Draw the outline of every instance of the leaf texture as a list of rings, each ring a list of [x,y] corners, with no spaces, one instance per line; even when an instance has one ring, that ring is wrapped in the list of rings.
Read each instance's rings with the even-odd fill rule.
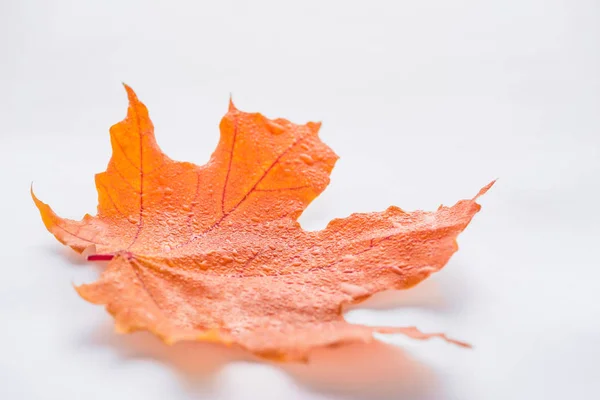
[[[148,112],[130,87],[125,86],[130,101],[126,119],[109,129],[113,153],[106,171],[96,175],[98,198],[97,216],[85,215],[81,222],[61,218],[31,192],[46,227],[59,241],[94,260],[111,260],[97,282],[77,287],[80,296],[93,303],[105,305],[115,319],[118,332],[151,331],[168,343],[184,340],[211,341],[240,346],[260,356],[280,360],[305,359],[312,348],[350,342],[373,340],[373,332],[401,333],[417,339],[439,337],[466,346],[441,334],[425,334],[412,327],[369,327],[347,323],[342,316],[342,305],[359,302],[378,292],[391,289],[408,289],[442,268],[457,249],[456,239],[480,209],[476,200],[492,186],[493,182],[482,189],[476,197],[433,212],[407,212],[393,206],[382,212],[364,213],[333,220],[323,231],[305,232],[296,221],[306,207],[325,189],[338,156],[318,138],[319,123],[298,125],[284,119],[269,119],[258,113],[244,113],[231,104],[220,124],[221,138],[208,163],[202,166],[171,160],[158,147]]]

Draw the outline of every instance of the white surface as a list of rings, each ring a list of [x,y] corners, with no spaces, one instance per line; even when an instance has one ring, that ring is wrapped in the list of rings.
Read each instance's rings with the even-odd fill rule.
[[[109,1],[4,1],[0,2],[0,160],[2,204],[0,303],[0,398],[5,399],[272,399],[402,398],[415,399],[600,399],[600,267],[597,253],[600,241],[600,5],[595,0],[409,1],[236,1],[155,2]],[[312,365],[279,367],[236,360],[239,355],[216,347],[183,345],[167,348],[148,335],[116,336],[107,312],[80,299],[70,285],[95,279],[99,270],[73,256],[46,232],[27,192],[33,180],[38,194],[64,216],[76,218],[95,210],[96,196],[92,174],[104,170],[109,157],[108,127],[124,117],[127,103],[120,81],[128,82],[149,107],[160,145],[171,158],[204,163],[218,140],[218,125],[231,91],[239,108],[297,121],[322,120],[322,138],[341,156],[328,189],[300,219],[311,230],[356,211],[378,211],[393,203],[407,209],[432,208],[474,195],[480,187],[498,176],[498,184],[482,199],[483,209],[459,240],[460,250],[441,273],[413,290],[369,302],[378,309],[349,312],[348,319],[373,324],[416,325],[425,330],[440,330],[475,344],[472,352],[437,341],[415,342],[396,336],[384,339],[399,347],[380,346],[368,352],[356,347],[316,354]]]

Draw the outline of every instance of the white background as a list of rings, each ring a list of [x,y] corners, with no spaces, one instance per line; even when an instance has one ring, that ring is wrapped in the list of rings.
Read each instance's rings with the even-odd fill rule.
[[[183,399],[518,399],[600,399],[600,264],[597,257],[600,246],[600,3],[594,0],[400,1],[162,1],[0,1],[0,156],[1,185],[0,342],[0,399],[178,400]],[[471,196],[495,177],[500,181],[481,201],[483,208],[459,240],[460,249],[443,271],[411,291],[379,296],[346,315],[349,320],[369,324],[416,325],[426,331],[441,331],[474,344],[474,350],[457,348],[437,340],[417,342],[394,336],[383,338],[394,346],[356,346],[316,352],[310,365],[277,366],[245,360],[246,355],[216,346],[184,344],[169,348],[147,334],[115,335],[109,314],[79,298],[71,285],[96,279],[100,266],[87,264],[53,239],[45,230],[27,191],[32,180],[39,196],[63,216],[77,218],[96,209],[93,174],[104,170],[110,155],[108,128],[126,115],[126,97],[120,81],[130,84],[149,108],[162,149],[174,159],[205,163],[217,142],[219,120],[226,111],[230,92],[239,108],[299,122],[323,120],[321,137],[341,156],[327,191],[312,204],[300,220],[307,229],[320,229],[331,219],[359,211],[381,211],[392,203],[406,209],[432,208]]]

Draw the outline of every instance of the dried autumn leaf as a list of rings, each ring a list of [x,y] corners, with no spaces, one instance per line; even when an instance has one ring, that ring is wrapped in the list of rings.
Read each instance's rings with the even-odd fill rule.
[[[359,214],[331,221],[323,231],[305,232],[296,220],[310,202],[324,190],[338,156],[318,138],[319,123],[296,125],[284,119],[271,120],[258,113],[240,112],[232,103],[220,126],[220,143],[205,166],[171,160],[158,148],[146,107],[137,98],[133,90],[126,86],[129,102],[127,117],[109,130],[113,152],[106,171],[95,176],[99,199],[97,216],[86,215],[80,222],[61,218],[31,193],[48,230],[61,242],[80,252],[88,251],[90,260],[111,260],[97,282],[77,287],[80,296],[93,303],[104,304],[115,319],[118,332],[149,330],[169,344],[186,339],[236,344],[258,355],[281,360],[304,358],[313,347],[356,341],[371,341],[373,332],[400,333],[419,339],[437,336],[461,345],[441,334],[423,334],[415,328],[369,327],[347,323],[342,316],[342,305],[359,302],[382,290],[410,288],[443,267],[457,249],[456,238],[480,209],[476,201],[493,183],[487,185],[473,200],[464,200],[451,207],[441,207],[435,212],[407,212],[393,206],[382,212]]]

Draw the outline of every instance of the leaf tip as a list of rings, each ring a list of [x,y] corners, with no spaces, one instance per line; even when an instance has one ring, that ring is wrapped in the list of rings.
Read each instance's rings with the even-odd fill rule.
[[[76,282],[71,281],[71,285],[73,288],[81,298],[92,303],[91,299],[88,295],[87,290],[87,285],[85,284],[78,285],[74,283]]]
[[[229,97],[228,112],[237,111],[237,109],[233,101],[233,96],[231,92],[230,91]]]
[[[480,190],[474,198],[474,200],[476,200],[480,197],[484,195],[496,182],[498,180],[497,178],[493,180],[481,189]]]
[[[320,121],[316,122],[312,122],[312,121],[307,123],[307,126],[316,133],[318,133],[322,125],[322,122]]]
[[[128,99],[131,104],[138,102],[138,99],[136,94],[132,88],[128,85],[126,83],[122,82],[122,84],[125,89],[127,93]]]
[[[42,208],[49,207],[44,203],[35,195],[33,187],[33,182],[31,182],[30,189],[30,194],[35,204],[41,212],[44,209]]]

